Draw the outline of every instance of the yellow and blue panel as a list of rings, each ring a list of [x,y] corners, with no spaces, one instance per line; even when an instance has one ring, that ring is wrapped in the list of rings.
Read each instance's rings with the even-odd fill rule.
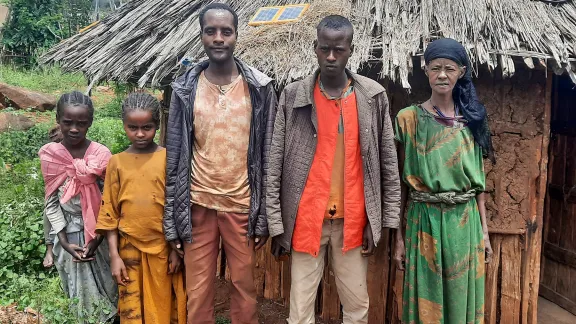
[[[267,7],[263,7],[259,8],[255,14],[249,22],[248,25],[255,26],[267,24],[271,24],[293,22],[299,20],[309,7],[309,4],[296,4],[298,5],[275,6]]]

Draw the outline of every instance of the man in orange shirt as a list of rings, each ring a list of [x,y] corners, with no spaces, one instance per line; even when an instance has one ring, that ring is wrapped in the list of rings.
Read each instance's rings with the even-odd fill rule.
[[[341,16],[335,15],[324,18],[317,27],[317,40],[314,45],[320,68],[314,75],[286,87],[279,101],[270,151],[270,161],[266,186],[266,200],[269,232],[273,240],[273,253],[277,256],[290,251],[292,256],[289,324],[314,324],[314,302],[324,266],[324,259],[328,246],[339,295],[343,305],[344,323],[367,323],[369,301],[366,281],[368,260],[380,238],[383,227],[398,228],[400,209],[400,183],[393,131],[385,91],[381,84],[345,69],[353,48],[353,28],[349,20]]]

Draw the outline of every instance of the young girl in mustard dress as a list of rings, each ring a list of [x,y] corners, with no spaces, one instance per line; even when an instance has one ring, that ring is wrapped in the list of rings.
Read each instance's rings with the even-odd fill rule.
[[[165,194],[166,149],[155,144],[154,139],[160,124],[160,104],[153,96],[143,93],[133,93],[128,96],[122,107],[124,129],[132,144],[126,151],[112,156],[108,165],[105,182],[103,198],[97,225],[97,231],[105,233],[108,240],[112,274],[119,287],[119,299],[118,306],[121,323],[144,323],[167,324],[175,323],[184,324],[186,320],[186,299],[180,257],[165,240],[162,224]]]

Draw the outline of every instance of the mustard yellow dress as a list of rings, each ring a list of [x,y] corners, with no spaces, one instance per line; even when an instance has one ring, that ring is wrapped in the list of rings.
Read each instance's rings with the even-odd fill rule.
[[[102,203],[97,224],[97,231],[119,230],[119,255],[123,260],[128,273],[129,281],[126,287],[119,286],[119,299],[118,306],[121,323],[143,323],[166,324],[175,323],[184,324],[186,320],[186,296],[182,272],[172,275],[168,275],[168,259],[171,246],[165,241],[162,224],[165,194],[166,149],[147,154],[136,154],[124,152],[113,156],[110,160],[107,169]]]

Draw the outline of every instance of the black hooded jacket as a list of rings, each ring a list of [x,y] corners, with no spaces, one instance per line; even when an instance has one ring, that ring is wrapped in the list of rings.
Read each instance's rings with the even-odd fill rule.
[[[163,224],[166,240],[171,241],[179,239],[186,242],[192,242],[191,204],[190,199],[192,151],[194,140],[194,104],[199,76],[209,65],[209,61],[203,61],[192,67],[172,84],[173,92],[169,112],[166,139],[167,158],[166,171],[166,198]],[[236,59],[238,68],[248,85],[252,107],[252,111],[248,152],[246,161],[248,169],[248,180],[251,192],[248,231],[248,236],[268,236],[264,187],[268,165],[268,156],[271,140],[277,102],[277,97],[273,86],[272,79],[261,72]]]

